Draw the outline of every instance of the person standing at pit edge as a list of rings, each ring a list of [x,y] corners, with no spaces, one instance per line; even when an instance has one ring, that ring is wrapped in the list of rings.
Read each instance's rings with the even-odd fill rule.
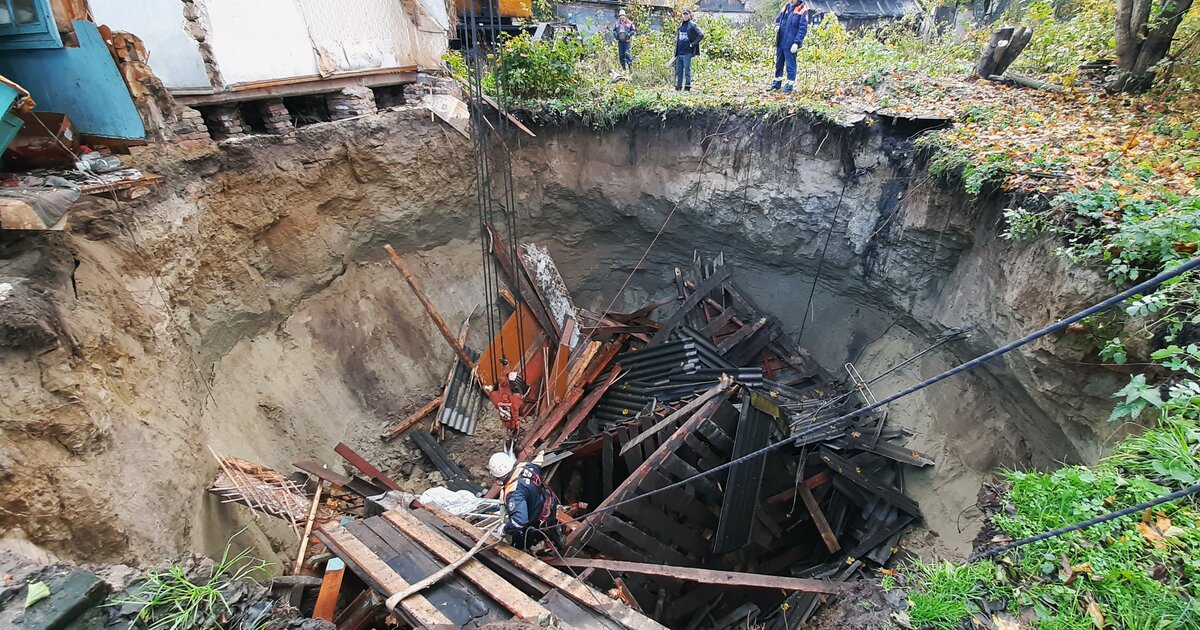
[[[776,19],[776,54],[775,75],[770,90],[779,90],[786,70],[787,81],[782,91],[789,93],[793,92],[797,71],[797,54],[807,34],[809,17],[809,10],[803,0],[789,0],[782,8]]]
[[[632,62],[631,49],[631,39],[636,33],[636,29],[632,21],[628,18],[625,10],[621,9],[613,29],[614,36],[617,42],[619,61],[621,68],[626,71],[630,70]]]
[[[699,43],[704,36],[699,27],[692,22],[692,11],[686,7],[682,12],[682,21],[677,31],[677,38],[675,54],[675,90],[691,90],[692,77],[691,72],[691,63],[694,56],[699,55],[700,50]]]

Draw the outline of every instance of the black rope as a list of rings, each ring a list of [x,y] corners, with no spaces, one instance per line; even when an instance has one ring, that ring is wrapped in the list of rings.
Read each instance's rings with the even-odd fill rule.
[[[849,176],[844,181],[833,215],[832,215],[815,274],[797,338],[797,344],[802,344],[803,334],[808,320],[808,316],[814,300],[815,292],[826,256],[826,253],[832,237],[832,234],[836,226],[836,222],[843,204],[844,195],[849,183]]]
[[[1092,526],[1110,521],[1188,496],[1200,493],[1200,483],[1152,500],[1141,503],[1078,523],[1058,529],[1048,531],[1034,536],[1013,541],[990,550],[974,554],[969,558],[968,563],[994,557],[1023,546],[1062,535],[1068,533],[1085,529]]]
[[[623,506],[688,484],[697,479],[709,476],[742,463],[762,457],[769,453],[787,446],[802,447],[819,441],[827,437],[828,433],[848,426],[850,420],[872,412],[881,407],[962,372],[972,369],[986,362],[1043,337],[1063,330],[1074,323],[1120,304],[1135,296],[1144,294],[1169,280],[1200,267],[1200,256],[1160,274],[1105,300],[996,349],[925,380],[879,401],[830,420],[812,425],[798,435],[793,436],[677,482],[640,494],[593,511],[588,516],[611,511]]]

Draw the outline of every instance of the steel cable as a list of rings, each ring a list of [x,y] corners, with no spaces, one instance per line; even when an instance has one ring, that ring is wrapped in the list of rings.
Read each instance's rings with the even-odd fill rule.
[[[824,422],[813,425],[799,435],[794,436],[671,484],[633,496],[589,513],[587,517],[612,511],[620,507],[688,484],[697,479],[709,476],[737,465],[758,458],[787,446],[804,446],[818,441],[826,431],[838,429],[844,423],[962,372],[972,369],[988,361],[1046,336],[1065,329],[1072,324],[1115,306],[1137,295],[1143,294],[1174,278],[1200,267],[1200,256],[1167,270],[1146,281],[1110,297],[1105,300],[996,349],[925,380],[877,402]]]

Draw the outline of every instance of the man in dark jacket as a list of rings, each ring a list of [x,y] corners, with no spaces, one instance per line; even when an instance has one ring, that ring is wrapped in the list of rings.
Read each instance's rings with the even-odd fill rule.
[[[776,54],[775,77],[769,89],[774,90],[780,89],[786,68],[787,82],[783,89],[787,93],[793,92],[797,69],[796,56],[807,34],[809,18],[809,11],[804,0],[789,0],[782,8],[776,19]]]
[[[692,20],[692,11],[686,8],[682,12],[682,21],[677,31],[677,36],[675,54],[675,90],[691,90],[691,66],[692,58],[699,54],[699,43],[705,36]]]
[[[561,547],[561,537],[559,533],[557,515],[558,499],[542,479],[540,465],[530,462],[518,463],[511,453],[500,452],[493,455],[488,464],[489,471],[503,484],[500,497],[504,507],[505,519],[504,532],[512,537],[513,546],[519,549],[527,549],[543,539],[556,548]]]
[[[631,39],[636,33],[636,29],[632,21],[628,18],[625,10],[621,9],[613,29],[614,38],[616,39],[618,47],[619,61],[621,68],[628,71],[632,65],[631,46]]]

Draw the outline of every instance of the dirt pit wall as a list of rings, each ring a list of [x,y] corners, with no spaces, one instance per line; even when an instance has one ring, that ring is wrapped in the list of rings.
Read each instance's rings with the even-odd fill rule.
[[[1,391],[0,546],[88,560],[156,558],[185,550],[213,553],[238,529],[261,549],[293,550],[293,533],[238,506],[222,505],[202,491],[217,467],[209,448],[288,471],[296,459],[313,458],[340,465],[331,448],[345,440],[416,489],[437,481],[405,440],[382,446],[377,432],[435,395],[451,354],[407,287],[383,258],[382,244],[390,241],[410,263],[446,320],[457,326],[483,301],[472,160],[468,141],[416,109],[302,128],[293,144],[265,136],[232,141],[205,155],[145,157],[169,182],[155,195],[127,205],[95,200],[75,210],[67,233],[0,235],[0,283],[11,285],[0,304],[0,377],[13,385]],[[970,329],[968,339],[947,343],[872,388],[880,398],[1080,307],[1105,288],[1095,279],[1063,268],[1043,245],[1017,248],[997,239],[998,207],[947,194],[915,173],[908,144],[877,129],[846,130],[809,123],[721,117],[634,119],[606,132],[559,126],[513,143],[522,237],[548,245],[579,305],[596,310],[641,305],[646,299],[674,296],[672,267],[723,251],[743,288],[765,309],[781,317],[823,365],[837,374],[851,361],[868,379],[930,346],[948,329]],[[1085,356],[1062,340],[1048,340],[994,366],[937,386],[892,406],[890,419],[916,433],[911,443],[939,462],[907,481],[927,512],[931,544],[941,551],[965,551],[977,484],[995,468],[1094,458],[1103,443],[1108,400],[1120,376],[1074,365]],[[481,460],[500,440],[490,418],[478,439],[456,438],[448,446],[482,477]],[[477,317],[470,341],[480,348],[485,328]],[[636,263],[670,216],[647,259]]]

